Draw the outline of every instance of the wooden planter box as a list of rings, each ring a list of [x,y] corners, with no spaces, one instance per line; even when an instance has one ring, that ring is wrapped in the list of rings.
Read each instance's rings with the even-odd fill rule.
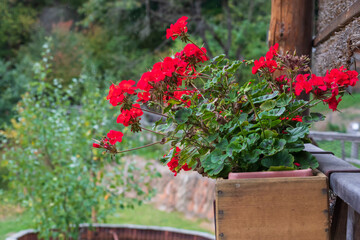
[[[328,192],[328,185],[327,176],[317,171],[314,176],[304,177],[266,178],[253,179],[219,180],[216,183],[216,201],[215,205],[216,223],[216,236],[218,240],[250,240],[254,239],[279,240],[307,240],[325,240],[329,239]]]

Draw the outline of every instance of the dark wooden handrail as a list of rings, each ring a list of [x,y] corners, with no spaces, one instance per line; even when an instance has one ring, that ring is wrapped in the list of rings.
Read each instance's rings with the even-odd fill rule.
[[[332,219],[331,230],[331,239],[354,239],[352,240],[360,239],[360,169],[331,154],[318,154],[323,150],[311,144],[306,144],[305,150],[312,152],[319,162],[319,170],[325,173],[329,178],[329,186],[332,191],[337,196]]]

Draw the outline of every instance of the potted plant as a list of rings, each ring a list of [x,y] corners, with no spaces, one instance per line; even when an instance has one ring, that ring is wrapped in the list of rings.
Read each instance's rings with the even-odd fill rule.
[[[224,191],[229,188],[234,192],[237,186],[245,185],[251,196],[257,191],[256,184],[268,194],[272,185],[278,190],[282,188],[302,190],[320,181],[321,188],[326,188],[326,179],[314,177],[312,171],[307,169],[316,169],[318,164],[315,158],[304,150],[304,143],[309,143],[308,134],[311,123],[322,120],[324,116],[318,113],[311,113],[307,116],[302,116],[303,112],[320,103],[327,104],[334,112],[349,86],[354,86],[358,80],[356,72],[342,68],[329,70],[325,76],[317,76],[311,73],[308,56],[299,57],[289,53],[279,54],[277,44],[271,47],[264,57],[257,60],[230,60],[221,55],[210,60],[206,53],[206,49],[194,43],[188,35],[187,17],[183,16],[167,30],[167,38],[180,39],[187,44],[182,51],[155,64],[150,71],[145,72],[137,83],[132,80],[123,80],[118,85],[111,84],[107,98],[114,107],[119,107],[120,113],[117,118],[117,123],[131,127],[132,132],[148,131],[163,137],[160,141],[133,149],[123,150],[115,145],[122,141],[123,133],[113,130],[93,144],[94,148],[103,148],[108,154],[117,154],[157,144],[169,144],[173,147],[161,160],[176,175],[182,170],[186,171],[193,170],[207,177],[222,179],[233,178],[233,173],[256,172],[266,173],[284,171],[288,173],[301,172],[311,177],[300,177],[294,180],[276,178],[269,180],[260,179],[254,180],[225,180],[230,186],[218,190],[217,196],[231,196]],[[154,123],[153,129],[144,128],[139,122],[144,112],[149,112],[159,115],[160,119]],[[238,70],[251,65],[254,78],[242,85],[238,83]],[[217,220],[225,218],[226,214],[217,205]],[[303,92],[312,96],[308,101],[297,98]],[[218,238],[231,239],[217,227]],[[298,189],[292,185],[288,188],[284,186],[292,181],[297,185],[303,186]],[[293,199],[289,198],[288,202],[301,203],[304,198]],[[230,199],[228,209],[239,203]],[[247,224],[241,224],[242,230],[253,228]],[[235,229],[239,227],[239,221],[230,228]],[[292,227],[287,226],[285,231],[290,232]],[[322,194],[323,199],[327,203],[326,194]],[[307,184],[298,184],[304,179]],[[259,217],[252,220],[261,222]],[[245,214],[254,216],[251,211]]]

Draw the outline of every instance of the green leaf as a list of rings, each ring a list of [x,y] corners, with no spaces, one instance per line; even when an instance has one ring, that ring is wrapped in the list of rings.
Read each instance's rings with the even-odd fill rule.
[[[266,101],[260,105],[260,110],[263,111],[268,111],[272,109],[276,106],[276,101],[274,100],[268,100]]]
[[[310,153],[306,151],[302,151],[294,153],[293,153],[295,160],[296,163],[300,164],[299,168],[304,169],[310,168],[315,169],[319,166],[318,162],[314,156]]]
[[[220,54],[222,55],[216,56],[211,60],[212,63],[215,62],[221,61],[225,56],[225,54]]]
[[[259,157],[262,152],[260,149],[254,149],[254,150],[246,152],[243,156],[243,160],[246,162],[250,163],[254,163],[258,161],[259,159]]]
[[[266,129],[265,131],[264,129],[265,138],[268,138],[275,137],[279,134],[274,130],[270,130]]]
[[[308,116],[304,116],[303,118],[303,122],[308,123],[316,122],[325,120],[325,116],[323,114],[319,113],[310,113],[310,115]]]
[[[304,143],[300,140],[297,141],[292,143],[287,143],[286,148],[289,152],[298,152],[304,149]]]
[[[240,125],[241,124],[243,124],[246,120],[247,122],[248,116],[248,114],[244,113],[241,113],[241,114],[238,120]]]
[[[275,120],[272,120],[270,123],[270,127],[273,127],[281,123],[282,121],[279,119]]]
[[[286,149],[272,156],[262,159],[261,164],[265,167],[269,168],[274,166],[278,166],[293,167],[294,158],[293,154],[292,156]]]
[[[271,94],[269,94],[258,97],[253,99],[253,102],[254,104],[264,102],[271,99],[275,98],[278,94],[279,92],[277,91],[275,91]]]
[[[269,169],[269,171],[287,171],[294,170],[296,169],[292,167],[280,166],[271,166]]]
[[[287,135],[286,133],[287,138],[287,142],[292,143],[292,142],[296,142],[297,140],[305,137],[305,135],[309,133],[309,127],[305,125],[301,125],[297,124],[298,127],[292,128],[288,128],[286,129]]]
[[[225,165],[224,160],[228,157],[224,154],[223,154],[221,150],[217,149],[202,158],[200,158],[201,164],[204,168],[204,171],[207,173],[211,176],[213,176],[221,172],[223,169]]]
[[[233,62],[231,66],[227,69],[227,72],[231,73],[235,73],[242,63],[242,61],[237,60]]]
[[[282,108],[273,109],[268,111],[264,111],[259,114],[259,118],[261,119],[266,118],[264,119],[271,118],[269,119],[273,118],[275,119],[281,116],[285,111],[286,110],[285,107],[280,107]]]
[[[215,133],[211,135],[207,138],[208,141],[211,142],[218,138],[219,137],[219,133]]]
[[[224,150],[228,145],[229,144],[227,139],[223,138],[220,143],[219,142],[216,146],[216,148]]]
[[[238,137],[233,137],[228,145],[226,149],[228,156],[232,156],[233,154],[233,152],[238,153],[245,149],[246,149],[247,146],[246,143],[243,142],[243,137],[241,136],[236,136]]]
[[[291,100],[292,99],[290,94],[284,93],[282,93],[279,98],[277,98],[276,102],[276,106],[280,107],[284,107],[288,105]]]
[[[182,124],[180,123],[185,123],[191,115],[192,113],[192,109],[187,108],[183,108],[183,109],[178,110],[175,115],[175,118],[176,122]]]
[[[286,141],[283,139],[265,139],[259,144],[259,148],[263,150],[263,154],[266,156],[268,156],[273,155],[283,150],[286,144]]]

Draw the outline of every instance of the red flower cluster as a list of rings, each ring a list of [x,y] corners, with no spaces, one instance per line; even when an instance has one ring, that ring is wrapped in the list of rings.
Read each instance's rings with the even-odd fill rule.
[[[143,115],[143,111],[140,109],[140,105],[138,104],[132,104],[133,108],[129,109],[121,109],[121,113],[117,118],[117,123],[121,123],[126,127],[135,123],[137,123],[139,122],[141,118],[137,118]]]
[[[332,69],[329,73],[329,70],[324,77],[317,76],[313,74],[311,76],[308,80],[309,74],[301,74],[296,77],[294,84],[295,93],[298,97],[304,90],[307,94],[312,92],[316,97],[323,100],[323,102],[328,104],[330,109],[334,111],[336,110],[339,103],[342,99],[341,96],[337,98],[339,91],[343,90],[347,87],[351,86],[355,86],[358,80],[358,73],[355,71],[350,71],[343,67],[338,68],[340,69]],[[331,97],[324,96],[331,93]]]
[[[256,74],[259,70],[260,69],[268,70],[271,74],[272,73],[276,70],[278,66],[276,61],[274,59],[275,56],[277,56],[278,49],[279,45],[277,42],[274,46],[270,47],[269,51],[266,53],[265,57],[260,57],[260,59],[254,61],[254,65],[252,69],[252,74]]]
[[[109,100],[110,104],[114,105],[112,106],[117,106],[118,104],[122,104],[124,100],[126,97],[125,93],[127,93],[129,95],[134,94],[136,89],[137,88],[132,85],[135,85],[135,81],[131,80],[124,80],[120,82],[118,86],[117,86],[113,84],[110,87],[109,93],[106,99]]]
[[[174,176],[177,176],[177,173],[181,171],[180,170],[188,171],[192,169],[189,167],[188,166],[186,162],[184,165],[182,165],[177,171],[176,169],[179,165],[179,158],[178,156],[181,151],[182,150],[178,147],[176,147],[176,154],[175,152],[174,156],[167,165],[169,168],[174,174]],[[172,150],[173,148],[169,149]]]
[[[98,143],[93,143],[92,147],[93,146],[95,148],[103,148],[107,150],[112,153],[116,153],[117,151],[115,146],[116,142],[122,142],[123,133],[119,131],[111,130],[107,133],[107,136],[102,138],[100,142]]]
[[[194,63],[203,62],[209,60],[209,59],[206,54],[207,52],[207,51],[204,47],[200,48],[198,47],[194,44],[187,44],[181,52],[177,53],[176,53],[175,57],[177,57],[181,59],[186,62],[190,63]]]
[[[123,133],[119,131],[111,130],[107,133],[107,135],[108,139],[110,143],[110,144],[114,145],[116,142],[120,142],[122,141]]]
[[[178,58],[167,57],[161,62],[155,63],[150,71],[144,73],[141,77],[137,84],[137,88],[138,88],[147,92],[156,87],[156,84],[159,85],[159,82],[165,82],[172,85],[179,86],[182,84],[182,77],[188,74],[192,69],[188,69],[188,63]]]
[[[174,40],[179,36],[181,36],[187,33],[188,29],[186,25],[187,25],[187,21],[188,17],[184,16],[180,18],[179,18],[175,24],[171,24],[169,29],[166,30],[166,37],[168,40],[171,36],[172,40]]]

